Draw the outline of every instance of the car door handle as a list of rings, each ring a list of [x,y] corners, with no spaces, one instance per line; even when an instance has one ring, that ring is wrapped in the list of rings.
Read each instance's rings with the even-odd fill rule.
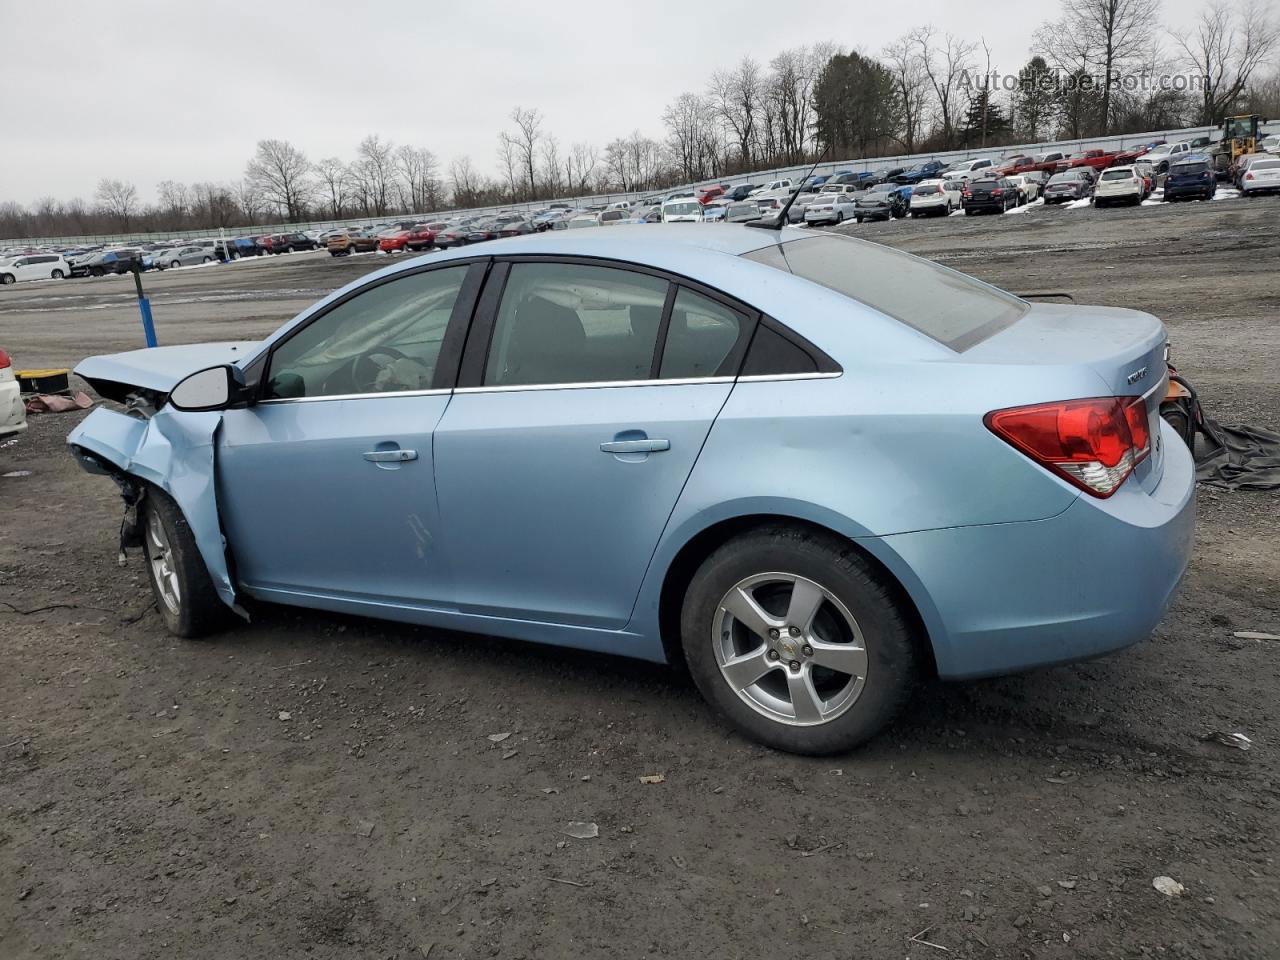
[[[601,451],[614,454],[625,453],[645,453],[665,451],[670,449],[670,441],[663,439],[637,439],[629,440],[604,442],[600,444]]]
[[[401,462],[417,460],[417,451],[410,449],[392,449],[386,450],[367,451],[363,454],[363,458],[372,462]]]

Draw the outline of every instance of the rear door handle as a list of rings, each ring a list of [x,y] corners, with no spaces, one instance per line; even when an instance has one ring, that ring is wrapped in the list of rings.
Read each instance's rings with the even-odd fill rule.
[[[365,452],[362,458],[374,462],[401,462],[417,460],[417,451],[410,449],[393,449],[391,450],[380,450]]]
[[[614,454],[625,453],[645,453],[666,451],[670,449],[670,441],[663,439],[638,439],[636,440],[612,441],[600,443],[601,451]]]

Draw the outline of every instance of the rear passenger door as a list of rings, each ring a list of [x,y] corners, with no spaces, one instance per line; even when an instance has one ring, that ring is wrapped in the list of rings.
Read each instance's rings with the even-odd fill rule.
[[[715,418],[727,399],[755,322],[755,315],[709,291],[680,285],[659,274],[606,261],[541,259],[500,262],[491,274],[469,334],[458,387],[435,433],[436,479],[444,541],[451,557],[456,603],[461,611],[485,616],[617,629],[626,625],[655,546]]]

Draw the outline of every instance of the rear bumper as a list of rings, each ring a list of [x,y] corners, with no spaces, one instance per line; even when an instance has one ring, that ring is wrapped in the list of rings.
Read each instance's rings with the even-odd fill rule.
[[[860,541],[898,576],[916,603],[930,635],[939,674],[948,680],[990,676],[1100,656],[1147,639],[1171,603],[1191,556],[1195,516],[1194,465],[1187,446],[1161,420],[1165,470],[1159,484],[1148,494],[1133,477],[1107,501],[1082,495],[1058,516],[1038,521],[931,530]]]

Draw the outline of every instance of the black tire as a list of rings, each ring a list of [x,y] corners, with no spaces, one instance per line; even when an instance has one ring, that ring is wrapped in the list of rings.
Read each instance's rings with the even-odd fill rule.
[[[218,596],[185,517],[174,501],[164,492],[155,487],[150,487],[142,504],[141,527],[143,534],[143,551],[156,605],[167,628],[174,635],[186,638],[198,638],[227,626],[230,611]],[[161,559],[161,551],[168,562],[176,587],[177,603],[171,606],[158,580],[159,576],[153,559]],[[160,524],[167,539],[167,546],[157,541],[151,527],[152,522]]]
[[[180,261],[175,259],[175,260],[171,261],[169,265],[170,268],[179,268],[181,265]]]
[[[201,262],[203,264],[212,262],[212,257],[204,256]]]
[[[732,539],[709,556],[692,578],[684,599],[681,618],[682,645],[689,670],[702,695],[741,732],[766,745],[789,752],[818,755],[847,751],[868,740],[890,722],[908,700],[919,674],[919,650],[896,592],[849,543],[834,536],[797,527],[767,526]],[[856,622],[866,653],[865,681],[848,705],[829,720],[802,726],[773,718],[751,705],[730,686],[718,664],[715,635],[723,599],[748,577],[776,575],[779,571],[811,581],[832,594]],[[815,618],[812,635],[817,638],[819,622],[842,623],[838,609],[823,599],[822,614]],[[784,684],[790,669],[771,657],[778,666],[763,676]],[[840,682],[841,674],[828,672],[819,680]],[[811,634],[803,633],[789,644],[796,649]],[[812,672],[817,666],[817,660],[803,668]],[[784,628],[779,644],[789,640]]]
[[[864,218],[859,215],[855,215],[855,221],[857,224],[861,224],[864,222]]]
[[[0,285],[13,285],[16,281],[16,277],[11,274],[3,273],[5,274],[0,274]]]
[[[89,275],[93,277],[101,277],[105,275],[104,269],[100,267],[94,267],[89,270]]]
[[[55,280],[59,280],[64,279],[65,275],[61,269],[55,269],[51,271],[51,279]]]

